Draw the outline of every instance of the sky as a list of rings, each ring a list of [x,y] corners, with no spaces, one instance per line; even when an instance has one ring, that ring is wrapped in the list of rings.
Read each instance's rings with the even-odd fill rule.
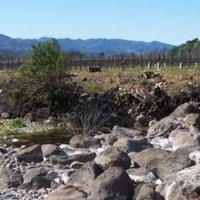
[[[160,41],[176,45],[195,38],[200,37],[200,0],[0,0],[0,33],[17,38],[39,38],[45,36],[59,38],[85,39],[92,38],[116,38],[141,41]]]

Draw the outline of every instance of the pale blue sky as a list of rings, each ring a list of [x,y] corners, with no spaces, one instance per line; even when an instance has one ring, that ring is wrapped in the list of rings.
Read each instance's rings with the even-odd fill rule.
[[[59,38],[63,38],[67,37],[75,39],[78,38],[84,39],[91,38],[119,38],[124,39],[149,41],[158,40],[164,42],[175,44],[183,43],[187,40],[200,37],[200,0],[0,0],[0,33],[14,37],[29,38],[36,38],[44,36],[49,36]]]

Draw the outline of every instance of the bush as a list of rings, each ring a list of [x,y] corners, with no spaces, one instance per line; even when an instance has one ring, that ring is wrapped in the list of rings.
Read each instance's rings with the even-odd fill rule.
[[[14,134],[16,130],[16,129],[25,127],[25,125],[22,119],[20,118],[17,118],[13,119],[6,123],[2,125],[0,131],[0,135],[5,135]]]
[[[14,117],[24,117],[24,115],[30,112],[34,113],[37,109],[42,108],[48,108],[48,114],[56,116],[62,113],[64,113],[72,110],[74,106],[78,103],[80,94],[82,93],[82,88],[77,84],[71,80],[69,80],[62,84],[50,85],[44,82],[22,79],[18,79],[11,82],[6,83],[5,87],[4,100],[3,104],[5,104],[5,109],[3,110],[8,112]]]
[[[65,71],[65,66],[67,58],[65,54],[62,52],[57,40],[53,39],[50,40],[36,45],[32,45],[32,49],[30,53],[26,56],[25,63],[22,67],[21,70],[22,74],[28,77],[37,81],[43,81],[50,84],[55,84],[59,83],[64,79]]]
[[[71,77],[67,77],[65,71],[65,63],[67,59],[65,54],[62,52],[58,42],[54,39],[49,40],[49,41],[41,43],[37,45],[33,45],[31,52],[26,56],[26,60],[20,71],[22,76],[18,79],[13,80],[6,84],[5,88],[7,92],[7,100],[6,104],[9,104],[8,108],[11,108],[14,116],[19,116],[23,117],[27,113],[31,111],[35,111],[39,108],[49,107],[49,115],[57,115],[64,112],[71,110],[76,103],[81,92],[81,87],[74,83]]]

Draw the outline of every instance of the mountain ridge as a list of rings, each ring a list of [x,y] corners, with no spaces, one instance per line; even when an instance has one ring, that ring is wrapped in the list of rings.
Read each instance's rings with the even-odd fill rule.
[[[59,38],[57,39],[63,50],[67,52],[72,51],[77,51],[88,54],[98,54],[102,52],[106,54],[113,54],[130,53],[141,54],[148,53],[156,51],[163,51],[171,49],[176,46],[170,44],[164,43],[157,41],[147,42],[141,41],[137,41],[121,39],[94,38],[86,39],[87,40],[81,39]],[[10,52],[14,54],[24,54],[28,52],[33,44],[36,44],[49,39],[53,37],[43,37],[36,39],[31,39],[13,38],[3,34],[0,34],[0,52]]]

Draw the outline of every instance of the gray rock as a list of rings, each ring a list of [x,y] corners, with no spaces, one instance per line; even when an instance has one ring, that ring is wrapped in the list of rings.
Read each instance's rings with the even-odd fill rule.
[[[110,168],[96,178],[94,182],[92,191],[91,196],[91,200],[128,200],[132,198],[134,191],[133,183],[129,177],[122,168],[114,167],[110,167]]]
[[[178,107],[171,113],[171,117],[178,119],[179,118],[185,118],[186,116],[187,115],[192,113],[196,113],[200,114],[200,113],[199,109],[190,103],[185,103],[183,104]]]
[[[49,179],[47,175],[47,170],[43,169],[45,168],[39,167],[41,168],[35,168],[28,170],[24,176],[24,180],[23,184],[18,188],[22,189],[33,190],[37,190],[44,187],[45,188],[50,188],[51,186],[51,181],[53,181]]]
[[[23,149],[22,149],[18,152],[17,153],[17,158],[19,162],[23,162],[21,161],[28,162],[39,162],[43,161],[43,157],[42,150],[40,145],[33,145],[33,146]]]
[[[177,176],[178,187],[179,187],[184,195],[187,199],[192,199],[192,196],[196,194],[195,193],[199,191],[200,185],[200,175],[199,177],[200,171],[200,166],[198,165],[196,165],[189,168],[186,168],[181,171],[180,171],[176,174]]]
[[[43,155],[43,157],[48,157],[54,153],[54,152],[58,150],[58,146],[53,144],[45,144],[41,146],[42,151]]]
[[[99,165],[104,169],[108,169],[111,166],[116,166],[121,167],[125,169],[128,169],[130,167],[131,163],[131,161],[128,155],[124,152],[115,147],[110,147],[108,148],[102,152],[95,158],[95,162]]]
[[[156,191],[161,194],[164,198],[164,199],[169,200],[187,200],[182,194],[182,193],[176,181],[172,181],[174,182],[165,183],[161,185],[159,185],[156,187]]]
[[[161,158],[156,158],[150,161],[147,166],[147,169],[154,172],[160,179],[164,180],[168,180],[174,179],[176,173],[181,170],[192,165],[192,163],[190,159],[186,156],[180,153],[171,153]]]
[[[184,123],[187,128],[194,127],[198,129],[199,131],[200,127],[200,114],[198,113],[199,114],[195,113],[193,113],[186,115],[186,116],[183,120]]]
[[[66,145],[66,146],[61,149],[63,150],[58,151],[49,157],[49,160],[54,164],[58,163],[64,165],[69,165],[73,162],[75,161],[85,163],[89,161],[93,161],[95,159],[96,155],[96,153],[91,151],[88,149],[84,149],[80,148],[76,149],[70,147]]]
[[[80,162],[85,163],[89,161],[93,161],[95,159],[96,155],[96,154],[95,152],[91,152],[87,154],[85,153],[72,155],[67,158],[67,164],[71,164],[72,162],[76,161]]]
[[[146,169],[141,167],[139,168],[131,168],[127,170],[126,171],[126,172],[129,176],[131,179],[132,180],[136,183],[149,183],[153,182],[157,179],[155,175],[150,171],[149,171]]]
[[[144,149],[149,148],[152,146],[147,143],[147,140],[143,139],[144,138],[138,139],[123,138],[119,138],[114,144],[113,146],[118,148],[127,153],[134,152],[139,152]]]
[[[142,167],[146,167],[152,160],[156,159],[160,159],[164,158],[169,155],[170,152],[163,150],[159,149],[149,148],[150,149],[146,149],[136,154],[135,153],[134,160],[138,165]]]
[[[192,147],[199,146],[200,144],[200,132],[196,129],[193,127],[189,129],[191,130],[185,129],[177,129],[171,132],[169,136],[169,140],[170,140],[172,145],[172,149],[175,150],[179,148],[186,147]]]
[[[87,200],[87,196],[84,192],[72,187],[62,186],[59,187],[54,191],[47,196],[46,200]]]
[[[91,188],[94,184],[94,179],[95,181],[96,177],[100,175],[103,171],[96,163],[92,162],[89,162],[85,164],[79,169],[70,176],[68,181],[67,184],[68,186],[72,186],[78,188],[83,191],[89,194],[91,192]]]
[[[136,130],[126,128],[117,126],[114,126],[112,132],[113,135],[117,138],[123,137],[134,138],[136,136],[142,135],[141,134],[141,132]]]
[[[69,142],[70,146],[74,148],[86,148],[94,146],[100,146],[100,140],[96,138],[89,136],[80,135],[76,135],[72,137]]]
[[[135,189],[135,193],[133,199],[134,200],[164,200],[164,199],[160,194],[155,191],[155,187],[151,184],[141,184],[137,185]]]
[[[19,186],[23,182],[23,178],[21,174],[20,173],[16,173],[10,169],[5,167],[1,167],[0,170],[0,188],[9,188],[13,187],[15,188]]]
[[[181,128],[182,126],[181,122],[179,121],[178,121],[170,116],[168,117],[166,117],[162,119],[158,122],[156,123],[148,129],[148,132],[147,137],[150,138],[155,137],[164,136],[168,137],[170,133],[174,130],[178,128]]]

